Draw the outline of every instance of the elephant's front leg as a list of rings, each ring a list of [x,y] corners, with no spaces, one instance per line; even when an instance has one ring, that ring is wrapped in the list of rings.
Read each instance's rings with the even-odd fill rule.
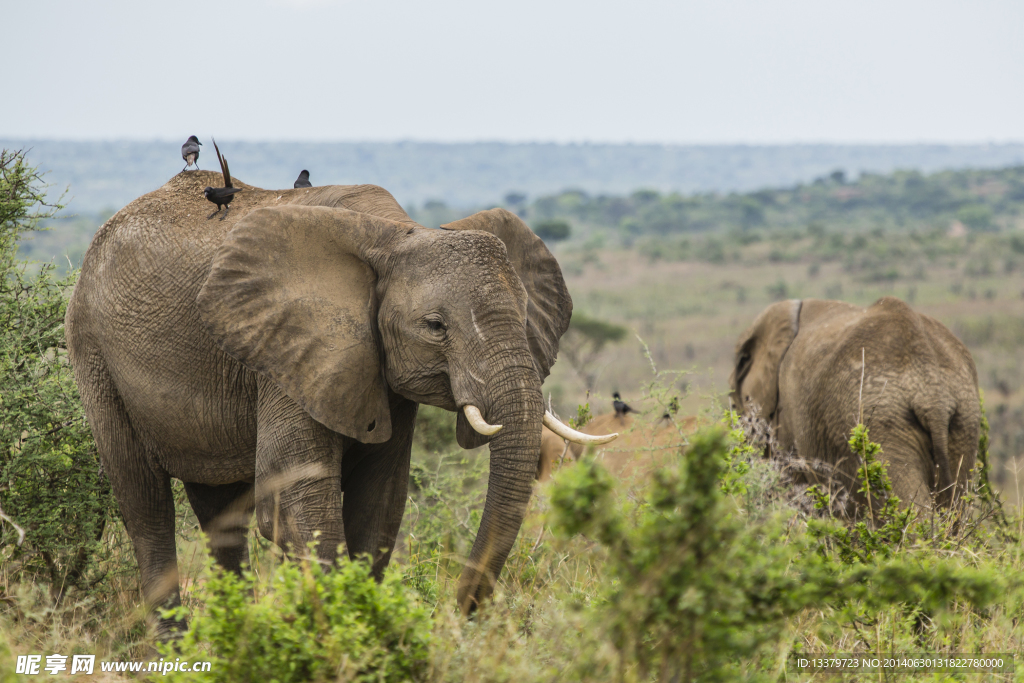
[[[392,438],[381,444],[355,444],[346,451],[343,461],[344,522],[349,557],[368,555],[372,558],[374,575],[380,578],[390,559],[402,521],[407,498],[413,433],[418,404],[391,393],[390,398]]]
[[[333,563],[345,539],[342,519],[341,472],[342,437],[314,420],[299,406],[269,381],[261,380],[259,388],[258,428],[255,481],[256,515],[261,534],[288,551],[303,555],[308,543],[315,543],[317,556],[321,561]]]

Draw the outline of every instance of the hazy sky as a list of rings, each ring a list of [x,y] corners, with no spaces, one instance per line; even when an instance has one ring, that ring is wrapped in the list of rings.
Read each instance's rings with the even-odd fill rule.
[[[9,88],[17,89],[14,107],[8,91],[0,108],[0,137],[183,139],[193,133],[230,139],[376,140],[730,143],[851,142],[996,142],[1024,140],[1024,5],[1020,0],[731,0],[602,2],[594,0],[457,0],[369,1],[335,0],[151,1],[0,0]]]

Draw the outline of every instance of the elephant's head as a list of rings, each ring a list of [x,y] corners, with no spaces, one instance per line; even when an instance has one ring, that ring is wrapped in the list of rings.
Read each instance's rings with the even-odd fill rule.
[[[568,325],[573,305],[553,255],[517,216],[501,209],[482,212],[437,231],[416,225],[394,204],[386,218],[343,208],[292,205],[254,210],[230,231],[217,255],[198,301],[206,327],[224,350],[247,366],[271,378],[319,423],[364,443],[382,443],[392,436],[388,389],[408,399],[459,412],[458,439],[465,448],[490,442],[491,470],[481,528],[459,587],[459,604],[467,611],[490,593],[521,526],[537,469],[544,409],[540,386],[556,357],[559,339]]]
[[[734,368],[729,380],[731,392],[730,397],[736,410],[746,412],[756,407],[764,419],[771,421],[775,418],[779,399],[779,371],[782,360],[798,332],[801,308],[800,300],[788,300],[771,305],[761,313],[751,326],[740,338],[736,346]]]

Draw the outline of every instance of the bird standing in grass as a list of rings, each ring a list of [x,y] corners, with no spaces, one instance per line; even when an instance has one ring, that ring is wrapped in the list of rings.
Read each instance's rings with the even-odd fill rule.
[[[638,412],[622,401],[619,392],[616,391],[613,395],[613,407],[615,411],[616,417],[624,417],[626,414],[631,412],[636,413]]]
[[[198,171],[198,166],[197,162],[200,152],[199,148],[202,144],[195,135],[191,135],[186,142],[182,145],[181,150],[182,157],[186,162],[186,166],[183,171],[188,169],[193,163]]]
[[[215,149],[222,171],[224,182],[224,188],[215,188],[208,186],[204,190],[204,195],[207,200],[217,205],[217,210],[210,214],[207,219],[210,219],[224,207],[224,214],[219,218],[223,221],[229,210],[229,205],[235,194],[241,191],[241,188],[233,188],[228,165],[226,159],[221,155],[214,138],[213,142]]]
[[[302,170],[294,183],[293,187],[297,189],[300,188],[310,188],[312,187],[311,183],[309,179],[309,170]]]

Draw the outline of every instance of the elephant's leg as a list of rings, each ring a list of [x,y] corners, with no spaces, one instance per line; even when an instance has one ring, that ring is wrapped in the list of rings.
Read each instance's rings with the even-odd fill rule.
[[[383,444],[355,444],[346,451],[343,462],[343,482],[344,495],[343,508],[345,532],[349,557],[368,555],[372,558],[374,576],[380,578],[390,559],[403,517],[407,498],[413,433],[418,404],[391,394],[392,438]]]
[[[343,437],[312,419],[309,414],[271,382],[261,377],[258,382],[257,439],[255,493],[256,515],[261,534],[286,550],[303,555],[308,543],[315,543],[317,556],[323,561],[333,564],[339,548],[345,543],[342,514],[341,467]]]
[[[204,533],[208,536],[212,555],[221,567],[240,574],[242,565],[248,562],[247,533],[249,521],[252,517],[255,504],[253,494],[254,484],[247,482],[239,482],[231,484],[214,486],[185,482],[184,488]]]
[[[121,399],[102,362],[97,356],[78,361],[88,374],[88,380],[78,379],[83,402],[106,475],[109,480],[128,534],[131,539],[139,568],[144,601],[151,607],[170,608],[180,604],[179,584],[175,540],[175,510],[169,475],[160,471],[151,454],[139,440],[124,409]],[[162,638],[183,627],[185,623],[159,617],[156,634]]]

